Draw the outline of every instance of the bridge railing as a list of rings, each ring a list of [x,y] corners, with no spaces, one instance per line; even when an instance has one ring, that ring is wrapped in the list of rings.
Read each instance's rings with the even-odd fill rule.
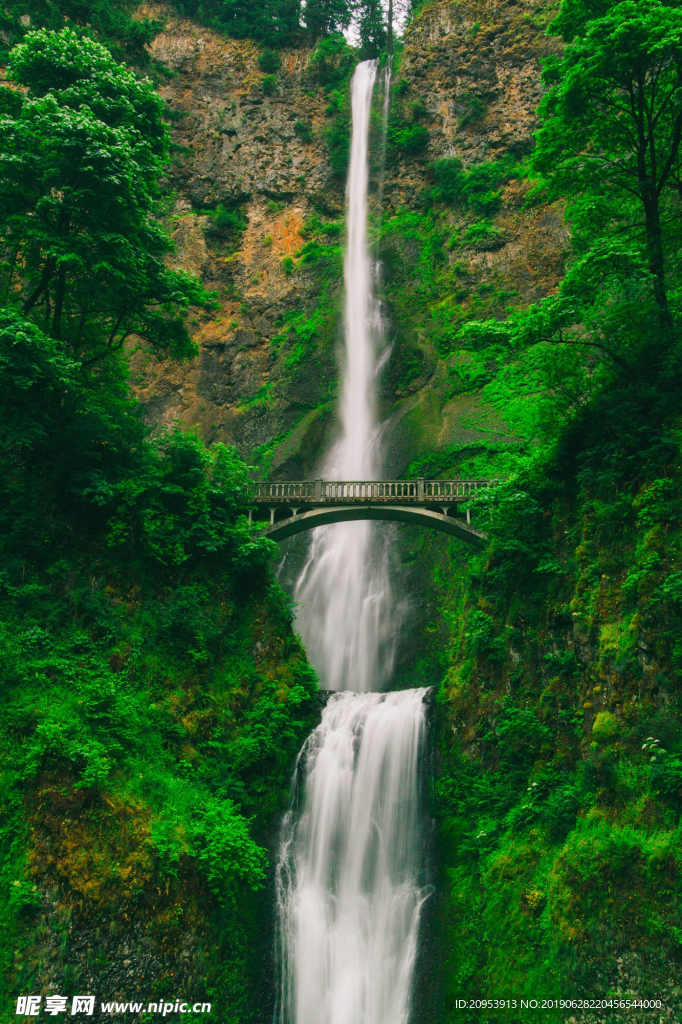
[[[338,504],[358,502],[373,502],[427,504],[431,502],[452,504],[468,500],[476,492],[496,485],[499,480],[428,480],[420,478],[416,480],[352,481],[330,481],[322,480],[267,482],[258,482],[253,485],[253,503],[271,504]]]

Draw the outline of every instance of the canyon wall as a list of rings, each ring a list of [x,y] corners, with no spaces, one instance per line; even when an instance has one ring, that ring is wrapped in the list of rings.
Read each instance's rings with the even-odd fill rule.
[[[227,39],[167,13],[166,30],[153,41],[153,56],[172,73],[160,89],[173,111],[174,160],[169,173],[168,220],[178,248],[177,262],[218,293],[219,309],[192,321],[199,357],[185,365],[158,363],[141,349],[133,358],[133,383],[152,423],[180,422],[195,427],[207,441],[226,440],[275,478],[309,476],[333,434],[339,334],[344,173],[330,163],[330,149],[344,124],[338,94],[323,84],[310,50],[285,51],[275,80],[259,71],[260,49],[251,42]],[[454,357],[432,343],[431,306],[453,302],[461,319],[500,308],[500,302],[527,303],[553,290],[561,273],[565,232],[560,211],[543,203],[527,204],[529,185],[513,177],[504,184],[501,206],[493,218],[495,245],[446,242],[472,220],[468,212],[440,203],[439,280],[429,284],[407,311],[391,304],[391,259],[409,265],[419,251],[403,222],[406,211],[421,216],[433,206],[431,166],[442,156],[459,156],[465,168],[506,158],[520,160],[530,151],[540,94],[540,62],[557,44],[544,34],[549,15],[532,4],[443,2],[429,4],[410,26],[395,70],[391,125],[419,123],[424,139],[419,153],[402,150],[389,126],[388,164],[382,183],[379,257],[388,260],[387,305],[391,348],[384,361],[381,390],[391,473],[403,473],[415,457],[460,441],[489,436],[504,429],[474,395],[450,395],[447,374]],[[410,274],[398,283],[404,296],[418,280]]]

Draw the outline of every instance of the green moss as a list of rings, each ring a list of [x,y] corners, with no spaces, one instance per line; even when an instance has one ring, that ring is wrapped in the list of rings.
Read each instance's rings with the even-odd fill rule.
[[[616,716],[609,712],[601,712],[596,715],[592,728],[592,734],[597,740],[608,741],[616,737],[621,732],[621,727]]]

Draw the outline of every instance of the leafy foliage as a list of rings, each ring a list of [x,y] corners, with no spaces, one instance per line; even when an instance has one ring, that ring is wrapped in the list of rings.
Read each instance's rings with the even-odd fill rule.
[[[682,53],[676,8],[648,0],[626,0],[585,23],[584,32],[569,45],[564,56],[548,60],[543,76],[550,89],[540,108],[545,120],[540,132],[533,166],[550,176],[555,188],[563,194],[583,194],[587,190],[610,192],[629,209],[630,216],[621,217],[630,234],[644,236],[653,292],[661,325],[670,328],[665,265],[666,242],[662,219],[677,228],[679,221],[679,159],[682,136]]]
[[[435,197],[449,203],[458,203],[480,215],[489,216],[498,212],[501,204],[500,186],[517,173],[517,169],[511,159],[502,159],[497,161],[475,165],[464,171],[461,159],[454,157],[446,157],[434,162],[430,168],[436,183]]]
[[[347,84],[358,60],[353,48],[349,46],[341,32],[334,32],[318,43],[309,60],[309,68],[326,91],[330,92],[340,89]]]
[[[18,43],[29,29],[33,30],[42,28],[59,31],[66,27],[79,27],[95,34],[112,52],[119,59],[127,59],[138,65],[144,66],[149,63],[149,55],[146,48],[162,26],[162,22],[156,19],[134,16],[138,13],[139,0],[98,0],[84,4],[78,0],[6,0],[0,12],[0,24],[3,28],[2,45]]]
[[[28,978],[41,971],[44,941],[51,941],[67,917],[75,922],[60,946],[65,962],[81,963],[73,941],[105,921],[97,945],[101,959],[82,968],[97,971],[141,925],[155,951],[155,987],[178,977],[246,1022],[260,1010],[259,973],[267,913],[263,897],[269,832],[285,801],[292,762],[315,717],[316,680],[291,629],[292,608],[269,574],[273,545],[247,523],[250,471],[235,450],[219,444],[207,449],[194,434],[174,428],[151,437],[129,390],[124,341],[131,332],[146,338],[159,354],[190,355],[195,350],[184,322],[187,304],[208,305],[200,284],[166,266],[172,247],[159,222],[159,180],[169,149],[162,103],[149,82],[118,66],[100,44],[67,29],[32,33],[11,53],[11,74],[28,92],[3,89],[1,157],[6,173],[0,186],[4,287],[0,316],[0,667],[3,679],[0,739],[0,985],[3,991],[25,983],[13,951],[20,947]],[[241,211],[220,206],[208,215],[208,231],[234,239],[246,226]],[[68,975],[70,987],[87,983],[78,965]]]
[[[264,0],[256,5],[249,0],[176,0],[175,5],[183,15],[200,21],[219,31],[223,31],[235,38],[251,38],[275,46],[296,45],[302,35],[300,22],[301,8],[300,0]]]
[[[678,504],[682,493],[679,215],[677,118],[679,9],[655,3],[585,4],[567,0],[553,25],[571,44],[546,63],[547,92],[531,168],[504,161],[467,168],[451,157],[430,165],[434,184],[423,194],[421,211],[397,210],[383,224],[382,243],[394,318],[434,345],[455,403],[474,395],[497,413],[500,434],[423,455],[408,472],[506,478],[502,485],[471,502],[470,509],[490,539],[484,554],[471,554],[424,537],[413,543],[412,560],[430,563],[440,600],[437,637],[450,653],[441,681],[437,794],[439,875],[446,897],[434,927],[434,944],[445,951],[439,1020],[487,1021],[485,1010],[463,1011],[455,1000],[496,989],[552,999],[573,988],[619,987],[651,992],[678,964],[682,872],[677,850],[680,826],[681,606],[682,528]],[[525,194],[529,203],[564,199],[571,240],[565,274],[554,293],[525,307],[476,291],[461,248],[475,249],[491,228],[497,233],[511,193]],[[657,202],[660,248],[646,222]],[[490,412],[476,424],[489,430]]]
[[[119,349],[134,332],[162,353],[186,356],[195,352],[182,318],[190,302],[206,306],[209,298],[198,282],[181,272],[168,269],[165,259],[173,247],[154,215],[158,198],[158,181],[168,148],[168,130],[163,120],[163,104],[149,81],[140,81],[116,63],[101,45],[64,28],[60,34],[43,30],[32,34],[12,52],[8,74],[30,92],[14,116],[4,115],[0,127],[0,228],[4,257],[2,266],[4,298],[35,319],[49,335],[64,341],[71,353],[87,365],[99,364]],[[21,293],[14,287],[20,276]]]
[[[258,61],[259,69],[266,74],[274,74],[279,70],[281,62],[281,57],[277,52],[266,47],[261,54]]]

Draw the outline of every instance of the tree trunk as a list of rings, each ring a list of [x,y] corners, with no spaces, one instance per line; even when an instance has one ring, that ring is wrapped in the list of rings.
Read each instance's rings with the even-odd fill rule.
[[[642,198],[645,216],[646,237],[650,271],[652,278],[654,296],[658,311],[659,321],[662,327],[667,328],[672,327],[672,320],[668,304],[665,274],[665,263],[663,251],[659,204],[655,198],[645,192]]]
[[[61,322],[63,307],[65,290],[66,268],[62,263],[58,271],[56,292],[55,293],[55,304],[52,330],[55,338],[61,339]]]
[[[33,307],[50,283],[55,268],[56,262],[54,258],[50,258],[47,262],[43,270],[40,283],[34,291],[23,303],[23,311],[26,315]]]
[[[7,277],[0,301],[0,305],[5,305],[8,300],[11,290],[12,283],[19,253],[19,243],[12,248],[10,258],[6,260],[7,272]]]

